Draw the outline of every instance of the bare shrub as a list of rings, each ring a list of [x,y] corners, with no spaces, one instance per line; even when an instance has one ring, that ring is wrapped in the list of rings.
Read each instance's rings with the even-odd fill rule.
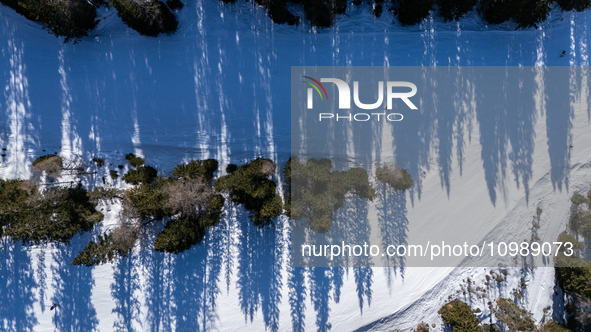
[[[129,252],[133,247],[138,237],[138,229],[130,225],[123,224],[116,228],[112,230],[110,234],[113,242],[121,251],[125,252]]]
[[[139,221],[140,217],[141,217],[129,195],[126,193],[121,201],[123,210],[122,208],[120,215],[120,219],[127,223],[134,223],[137,221]]]
[[[412,331],[417,332],[429,332],[429,327],[427,323],[422,322],[417,325],[417,327]]]
[[[27,200],[29,202],[39,199],[40,195],[38,188],[36,184],[33,179],[32,179],[24,181],[20,181],[20,189],[26,191],[28,195]]]
[[[262,165],[261,170],[264,176],[270,176],[274,174],[275,172],[276,166],[274,162],[270,160],[266,159],[264,159]]]
[[[385,165],[376,169],[376,177],[380,182],[389,184],[393,189],[405,191],[413,186],[413,181],[411,175],[405,170],[400,168],[394,164]]]
[[[213,194],[212,187],[202,178],[193,179],[191,178],[181,178],[167,185],[163,189],[163,191],[168,197],[164,205],[167,208],[171,209],[175,213],[179,213],[183,216],[196,216],[204,212],[207,208],[210,199]]]
[[[384,164],[382,168],[381,168],[384,175],[388,177],[388,179],[394,181],[398,181],[402,180],[403,176],[402,170],[395,164],[393,163],[389,163],[391,164]]]
[[[62,158],[57,155],[46,155],[48,156],[43,156],[36,159],[32,164],[32,172],[38,175],[42,174],[44,171],[50,178],[57,178],[61,175],[62,167]]]

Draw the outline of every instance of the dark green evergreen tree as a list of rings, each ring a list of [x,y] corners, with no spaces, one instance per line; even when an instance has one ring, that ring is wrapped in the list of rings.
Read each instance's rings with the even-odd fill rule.
[[[395,6],[398,6],[397,15],[398,19],[402,25],[406,26],[410,25],[414,25],[419,23],[429,16],[429,13],[433,8],[435,1],[433,0],[393,0]]]
[[[460,19],[464,16],[476,6],[477,0],[436,0],[439,10],[439,14],[447,21],[452,21]]]
[[[224,199],[222,195],[213,195],[210,201],[208,208],[204,213],[197,215],[182,215],[177,219],[169,221],[162,232],[156,238],[154,245],[155,250],[168,252],[177,254],[188,249],[194,245],[200,243],[205,235],[207,229],[217,224],[221,218],[221,213],[224,203]]]
[[[152,167],[148,166],[141,166],[136,169],[131,169],[121,178],[126,182],[130,184],[136,185],[143,184],[149,184],[153,182],[157,179],[157,170]]]
[[[171,33],[176,31],[178,27],[178,22],[175,16],[163,2],[156,0],[145,1],[125,0],[109,0],[109,2],[117,11],[119,16],[126,25],[135,30],[142,35],[154,37],[162,33]]]
[[[497,309],[494,309],[495,316],[497,320],[511,331],[536,331],[536,326],[532,318],[532,314],[525,309],[520,307],[515,303],[508,299],[500,298],[496,301],[497,305]]]
[[[580,12],[591,8],[591,0],[557,0],[558,5],[560,6],[562,10],[567,11],[575,10],[576,11]]]
[[[452,328],[453,332],[481,332],[480,322],[472,310],[469,305],[457,299],[456,299],[444,305],[438,312],[441,316],[444,323]]]
[[[43,27],[56,36],[64,36],[66,42],[72,40],[76,41],[83,37],[88,35],[88,31],[93,30],[97,23],[95,7],[86,1],[80,0],[62,0],[58,1],[46,0],[29,0],[25,1],[19,0],[0,0],[1,3],[13,9],[20,14],[31,20],[42,23]]]
[[[549,0],[480,0],[478,9],[481,16],[484,20],[490,24],[499,24],[509,20],[513,20],[517,24],[518,28],[536,27],[540,23],[546,19],[550,11]]]
[[[274,172],[276,166],[272,160],[268,159],[258,158],[247,164],[236,168],[231,174],[219,178],[215,183],[215,188],[217,192],[228,192],[233,202],[240,204],[244,204],[246,209],[252,212],[251,219],[256,225],[270,224],[274,218],[282,213],[283,203],[280,196],[276,194],[276,184],[270,179]]]
[[[18,201],[9,201],[2,204],[3,208],[0,219],[5,220],[7,227],[4,235],[9,236],[16,242],[21,241],[24,245],[54,242],[69,243],[72,237],[78,233],[91,230],[94,225],[103,219],[102,213],[96,211],[94,204],[90,201],[86,191],[79,186],[75,188],[69,188],[53,187],[34,197],[28,195],[24,198],[22,189],[15,188],[13,182],[7,186],[3,186],[0,190],[7,190],[7,193],[0,193],[0,197],[6,195]]]

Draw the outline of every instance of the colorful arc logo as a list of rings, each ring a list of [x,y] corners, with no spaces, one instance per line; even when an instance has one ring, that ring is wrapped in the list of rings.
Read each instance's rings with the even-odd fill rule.
[[[323,98],[323,96],[318,87],[320,87],[324,93],[324,97],[325,95],[327,100],[328,100],[328,97],[325,89],[321,83],[317,80],[313,78],[306,76],[302,76],[316,83],[316,85],[310,82],[304,81],[303,82],[308,84],[314,88],[318,93],[320,96],[322,100]]]

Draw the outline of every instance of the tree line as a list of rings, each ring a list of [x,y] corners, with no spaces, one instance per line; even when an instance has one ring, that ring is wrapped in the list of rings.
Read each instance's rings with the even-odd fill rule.
[[[380,17],[386,11],[390,12],[403,27],[418,24],[433,13],[441,17],[446,21],[454,21],[460,19],[472,10],[476,10],[482,19],[489,24],[498,24],[509,21],[514,22],[518,28],[536,27],[547,18],[552,7],[556,5],[564,11],[583,11],[591,8],[591,0],[409,0],[354,0],[350,3],[346,0],[219,0],[227,4],[243,1],[249,1],[264,8],[272,21],[278,24],[296,25],[306,19],[313,27],[331,27],[339,14],[344,14],[349,6],[371,6],[374,17]],[[169,0],[165,2],[158,0],[141,1],[137,0],[97,0],[93,1],[77,0],[0,0],[0,3],[13,9],[30,20],[38,22],[51,33],[59,37],[65,37],[65,41],[77,41],[86,36],[97,25],[96,10],[102,6],[113,7],[124,23],[142,35],[154,37],[164,33],[174,33],[178,28],[178,21],[174,13],[185,5],[179,0]],[[303,17],[299,17],[289,9],[299,5],[303,10]]]
[[[555,1],[547,0],[354,0],[350,3],[346,0],[253,0],[259,5],[265,7],[270,18],[277,24],[298,24],[302,18],[296,16],[288,9],[295,4],[303,7],[304,17],[312,26],[321,27],[331,27],[337,15],[345,13],[349,5],[356,6],[370,6],[375,17],[379,17],[386,11],[390,11],[401,25],[406,26],[418,24],[428,17],[432,12],[441,17],[446,21],[454,21],[463,17],[472,10],[476,10],[482,19],[489,24],[498,24],[508,21],[516,22],[518,28],[535,27],[546,19],[552,7],[555,3],[564,11],[582,11],[591,8],[591,0],[559,0]],[[233,3],[241,0],[219,0],[226,3]]]

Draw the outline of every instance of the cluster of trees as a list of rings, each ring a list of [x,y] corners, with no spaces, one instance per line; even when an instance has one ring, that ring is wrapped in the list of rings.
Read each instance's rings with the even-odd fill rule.
[[[442,307],[438,311],[445,325],[451,328],[452,332],[501,332],[499,326],[504,327],[503,331],[544,332],[567,332],[571,330],[561,325],[554,321],[549,321],[541,327],[537,328],[530,312],[520,306],[510,299],[500,298],[495,301],[495,305],[489,301],[489,306],[497,322],[496,324],[482,324],[476,315],[480,310],[472,310],[468,304],[458,299],[452,301],[447,303]]]
[[[244,204],[245,208],[251,212],[251,219],[255,225],[261,225],[270,224],[274,218],[280,215],[283,211],[283,202],[280,196],[276,194],[276,184],[271,179],[275,172],[276,166],[272,160],[268,159],[259,158],[251,162],[242,166],[238,167],[232,164],[226,168],[228,175],[221,177],[216,181],[215,186],[216,191],[228,193],[233,202],[240,204]]]
[[[37,158],[32,164],[31,170],[34,176],[27,181],[11,180],[5,181],[0,178],[0,235],[10,236],[14,242],[21,242],[26,245],[52,242],[61,243],[69,243],[72,237],[78,233],[91,230],[94,225],[103,219],[102,213],[96,210],[85,189],[81,185],[65,187],[51,187],[39,191],[41,177],[44,173],[48,180],[53,181],[59,176],[64,168],[62,158],[56,155],[47,155]]]
[[[154,244],[154,250],[172,253],[179,253],[202,241],[207,229],[215,225],[220,221],[225,200],[221,193],[227,193],[233,202],[244,205],[251,213],[251,220],[258,225],[268,224],[282,213],[283,202],[276,192],[276,184],[272,180],[276,166],[272,160],[259,158],[239,167],[232,164],[226,168],[228,175],[221,177],[212,185],[214,174],[218,169],[218,163],[215,159],[197,160],[175,166],[170,177],[159,176],[157,170],[149,166],[144,166],[144,160],[129,153],[126,157],[132,167],[122,178],[125,182],[136,186],[123,192],[112,189],[97,188],[89,194],[94,200],[120,198],[123,204],[122,221],[125,232],[119,228],[93,242],[89,243],[74,261],[73,264],[90,266],[110,261],[120,256],[125,256],[132,248],[139,231],[154,221],[170,218],[164,229],[156,238]],[[117,232],[128,235],[114,236]]]
[[[175,16],[167,6],[163,2],[156,0],[147,1],[129,0],[109,0],[110,5],[114,7],[117,11],[119,16],[126,25],[143,35],[155,37],[162,33],[171,33],[177,30],[178,26],[178,22]],[[178,3],[171,2],[173,7],[178,8]]]
[[[301,161],[295,156],[289,160],[283,172],[289,184],[290,194],[285,204],[277,193],[277,186],[273,179],[277,165],[270,159],[258,158],[241,166],[231,164],[226,167],[226,175],[212,181],[219,165],[214,159],[192,161],[175,166],[170,176],[161,176],[155,168],[145,165],[145,159],[128,153],[125,157],[131,167],[121,178],[133,187],[126,190],[99,186],[88,192],[79,184],[69,183],[69,187],[62,187],[63,183],[55,181],[64,170],[75,170],[77,175],[94,174],[80,160],[78,165],[69,161],[67,166],[59,155],[42,156],[32,163],[33,177],[27,181],[0,181],[0,233],[24,244],[38,244],[51,242],[68,243],[75,234],[91,230],[96,223],[102,221],[103,216],[95,207],[103,201],[119,200],[123,207],[117,227],[90,242],[71,264],[91,266],[104,263],[126,255],[131,251],[143,228],[158,220],[168,220],[163,230],[155,239],[154,250],[177,254],[201,242],[208,229],[220,221],[225,200],[222,194],[226,194],[235,204],[242,204],[250,213],[251,222],[259,226],[269,225],[282,213],[293,219],[307,218],[311,228],[319,232],[326,232],[331,229],[334,212],[344,205],[346,193],[351,193],[370,200],[377,196],[369,181],[367,172],[361,168],[353,168],[346,171],[331,171],[332,163],[328,159]],[[412,177],[403,169],[385,166],[379,169],[378,179],[398,190],[406,190],[413,185]],[[95,157],[92,161],[98,168],[105,166],[104,160]],[[110,170],[113,179],[119,178],[116,170]],[[41,183],[40,179],[48,179],[49,183]]]
[[[579,194],[574,194],[571,199],[572,205],[570,219],[567,232],[561,234],[558,238],[558,242],[568,242],[573,243],[574,255],[565,256],[565,248],[561,249],[554,258],[555,270],[557,281],[563,291],[572,298],[572,303],[569,303],[565,308],[568,314],[567,326],[574,330],[587,330],[591,328],[587,310],[579,311],[576,307],[580,305],[587,308],[591,305],[591,261],[586,257],[581,257],[580,252],[587,247],[579,238],[587,239],[591,237],[591,189],[586,196]]]
[[[29,19],[40,23],[51,33],[57,36],[64,36],[66,41],[77,40],[87,35],[96,25],[96,6],[107,5],[114,7],[125,24],[143,35],[156,36],[162,33],[171,33],[177,30],[178,22],[172,11],[182,8],[184,4],[179,0],[169,0],[165,3],[158,0],[121,0],[95,1],[93,5],[83,0],[0,0],[1,3],[15,10]],[[385,9],[391,11],[402,25],[415,25],[427,18],[432,12],[436,12],[446,21],[458,20],[475,9],[488,24],[497,24],[509,21],[515,22],[519,28],[535,27],[546,19],[554,2],[549,0],[354,0],[353,5],[368,4],[372,6],[374,15],[379,18]],[[259,5],[265,7],[270,18],[276,23],[294,25],[301,20],[289,10],[289,4],[302,6],[305,17],[313,27],[331,27],[337,14],[344,14],[348,5],[348,0],[253,0]],[[575,10],[582,11],[591,8],[591,0],[559,0],[555,2],[565,11]],[[232,3],[239,0],[219,0],[225,3]]]
[[[52,242],[63,243],[69,243],[72,237],[78,233],[91,230],[94,225],[103,219],[102,213],[96,210],[94,204],[90,201],[86,191],[80,185],[73,188],[65,187],[52,187],[40,192],[36,186],[27,181],[10,180],[6,181],[0,179],[0,235],[9,236],[16,242],[21,242],[26,245]]]
[[[75,40],[88,35],[88,31],[93,29],[97,23],[96,18],[96,8],[87,1],[79,0],[0,0],[1,3],[11,8],[28,19],[39,22],[51,33],[57,36],[66,36],[66,41]]]
[[[353,5],[367,4],[373,7],[373,12],[376,17],[380,17],[384,10],[390,10],[402,25],[414,25],[419,23],[429,16],[432,11],[436,12],[446,21],[458,20],[472,10],[476,9],[482,18],[489,24],[499,24],[510,20],[516,23],[519,28],[534,27],[546,19],[550,11],[550,5],[554,2],[549,0],[388,0],[353,0]],[[276,23],[280,24],[287,23],[291,25],[298,23],[298,19],[288,10],[288,3],[298,4],[303,7],[306,19],[310,21],[311,25],[321,27],[328,27],[332,25],[336,15],[344,13],[347,8],[347,0],[255,0],[257,4],[266,7],[269,16]],[[571,10],[581,11],[591,8],[591,0],[557,0],[558,5],[567,12]],[[219,0],[228,3],[236,2],[236,0]]]
[[[298,24],[299,18],[292,14],[288,8],[289,3],[302,6],[305,17],[313,26],[324,27],[330,27],[333,23],[335,16],[345,12],[347,7],[347,0],[253,0],[259,5],[265,7],[270,18],[277,24],[286,24],[293,25]],[[233,3],[238,0],[219,0],[225,3]]]
[[[171,10],[182,8],[181,0],[169,0],[166,5],[158,0],[143,1],[139,0],[109,0],[108,2],[101,0],[93,2],[82,0],[0,0],[0,3],[13,9],[20,14],[33,21],[39,22],[52,34],[65,37],[65,42],[77,41],[86,36],[97,25],[96,12],[97,6],[105,5],[114,7],[126,25],[143,35],[150,36],[156,36],[162,33],[170,33],[176,31],[179,23]]]
[[[346,171],[331,171],[332,167],[331,161],[327,159],[310,159],[305,163],[293,156],[287,163],[284,174],[290,183],[291,195],[288,200],[289,205],[286,210],[292,219],[297,219],[307,218],[309,226],[316,231],[322,233],[330,231],[333,221],[333,213],[345,203],[345,194],[352,192],[360,197],[372,200],[376,195],[375,189],[369,183],[367,171],[362,168],[352,168]]]

